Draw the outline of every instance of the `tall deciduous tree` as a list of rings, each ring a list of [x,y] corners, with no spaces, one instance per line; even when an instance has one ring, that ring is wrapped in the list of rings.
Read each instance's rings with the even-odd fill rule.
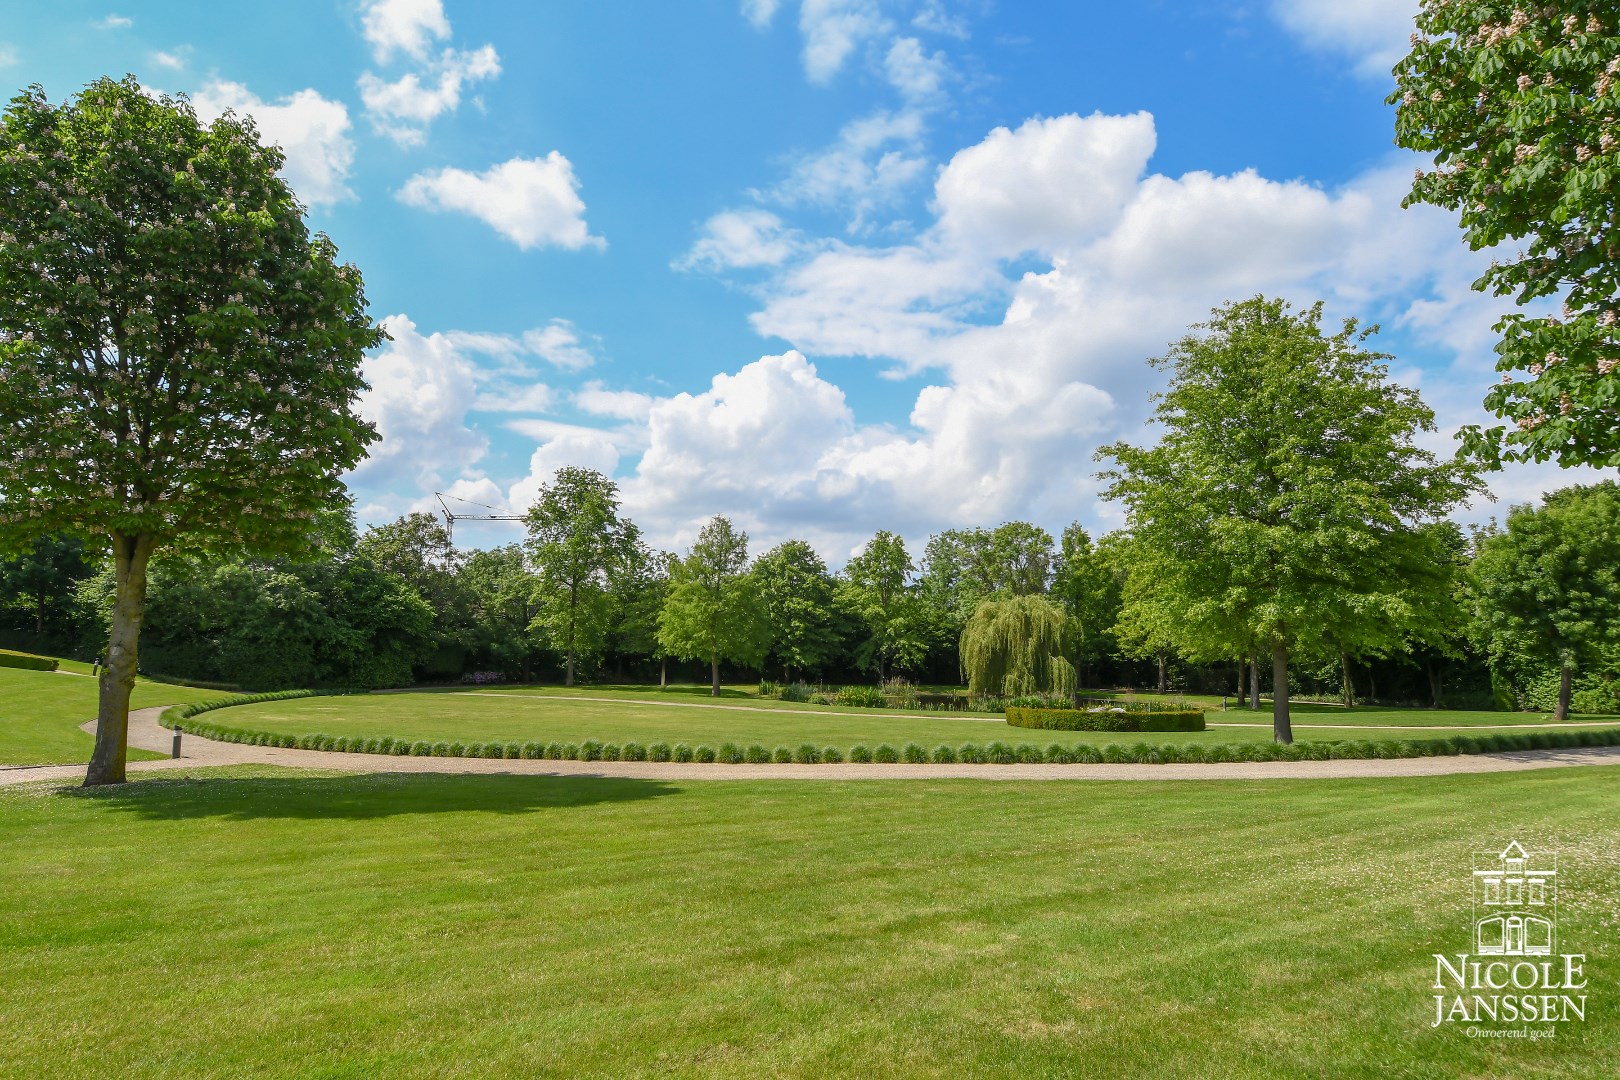
[[[660,615],[658,641],[667,654],[682,658],[708,660],[711,671],[711,695],[720,696],[719,664],[723,660],[754,665],[761,660],[768,644],[769,628],[764,605],[748,572],[747,534],[736,530],[729,519],[719,515],[704,525],[688,556],[672,565],[671,587]]]
[[[1147,564],[1156,607],[1181,616],[1164,627],[1187,656],[1240,656],[1252,639],[1263,642],[1272,656],[1275,737],[1289,743],[1288,664],[1290,650],[1330,632],[1397,633],[1405,601],[1389,570],[1417,526],[1446,514],[1473,485],[1466,468],[1417,447],[1416,435],[1433,429],[1433,416],[1414,391],[1386,382],[1386,356],[1357,347],[1366,336],[1351,319],[1337,334],[1323,335],[1320,303],[1298,314],[1285,303],[1260,297],[1224,306],[1153,364],[1170,370],[1169,388],[1156,397],[1155,421],[1166,429],[1158,445],[1144,449],[1119,442],[1098,452],[1118,463],[1105,496],[1126,503],[1135,557]]]
[[[1088,664],[1095,664],[1109,654],[1117,643],[1112,629],[1119,618],[1124,572],[1115,565],[1101,545],[1095,545],[1084,528],[1076,522],[1063,531],[1050,596],[1064,608],[1067,619],[1065,630],[1065,652],[1076,670],[1077,686],[1088,685],[1085,678]]]
[[[442,678],[460,676],[466,651],[479,636],[474,628],[476,599],[461,574],[465,558],[454,546],[448,528],[431,513],[413,512],[388,523],[368,529],[358,540],[356,550],[381,570],[399,577],[424,599],[433,613],[432,631],[415,661],[419,676]]]
[[[1405,147],[1434,154],[1434,168],[1419,170],[1406,204],[1427,203],[1459,211],[1467,243],[1474,249],[1523,248],[1516,255],[1505,250],[1474,286],[1521,302],[1567,295],[1558,315],[1508,314],[1498,323],[1501,384],[1489,390],[1485,405],[1512,426],[1467,430],[1468,445],[1489,459],[1620,465],[1620,205],[1620,12],[1611,0],[1567,0],[1541,5],[1491,0],[1421,0],[1410,54],[1395,67],[1396,140]]]
[[[807,542],[790,539],[767,552],[757,560],[752,571],[765,605],[771,638],[770,653],[784,666],[784,677],[791,682],[794,672],[818,668],[835,654],[839,644],[834,601],[834,583],[823,560]]]
[[[874,670],[881,682],[894,665],[909,666],[920,661],[926,651],[921,614],[911,581],[915,568],[900,535],[880,530],[868,544],[846,564],[838,590],[840,600],[862,623],[866,635],[857,650],[857,660],[862,667]]]
[[[84,542],[76,537],[40,536],[14,560],[0,561],[0,607],[14,598],[26,608],[33,624],[33,632],[42,642],[46,635],[48,620],[54,609],[60,609],[71,594],[75,583],[92,575],[94,568],[87,558]]]
[[[115,565],[117,590],[100,696],[98,734],[86,785],[124,780],[128,700],[135,678],[149,558],[159,545],[264,553],[307,549],[317,513],[342,501],[341,475],[360,461],[376,432],[356,415],[362,353],[384,337],[367,316],[359,272],[338,262],[330,239],[308,234],[300,204],[277,174],[283,155],[261,145],[251,121],[228,114],[205,127],[185,101],[149,97],[133,78],[96,81],[70,102],[53,106],[37,86],[13,99],[0,123],[0,431],[0,544],[16,547],[42,534],[105,536]]]
[[[534,626],[543,631],[551,645],[565,656],[565,685],[573,686],[579,655],[594,656],[603,646],[611,613],[610,599],[613,581],[631,555],[639,536],[634,524],[620,518],[617,485],[598,471],[566,466],[557,471],[552,482],[543,486],[533,507],[527,512],[528,550],[537,570],[537,595],[541,607]]]
[[[1608,481],[1597,485],[1565,489],[1546,495],[1543,507],[1516,506],[1508,514],[1505,530],[1486,533],[1470,569],[1475,622],[1495,662],[1511,652],[1525,653],[1555,665],[1561,675],[1555,718],[1564,721],[1569,713],[1573,676],[1578,667],[1597,661],[1604,649],[1620,644],[1620,486]]]

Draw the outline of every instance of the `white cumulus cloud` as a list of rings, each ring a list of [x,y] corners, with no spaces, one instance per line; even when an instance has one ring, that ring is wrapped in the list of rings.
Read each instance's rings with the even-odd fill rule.
[[[279,146],[285,155],[283,174],[297,195],[309,206],[327,205],[354,197],[346,184],[356,151],[348,133],[351,125],[345,104],[325,98],[313,89],[305,89],[273,103],[264,101],[240,83],[215,80],[190,97],[198,116],[209,122],[228,110],[252,117],[264,141]]]
[[[605,239],[590,234],[585,218],[585,206],[570,160],[554,150],[543,158],[514,158],[478,174],[453,167],[414,175],[397,195],[403,203],[424,209],[465,213],[480,219],[524,250],[553,246],[574,250],[605,247]]]
[[[426,138],[426,129],[434,119],[459,108],[464,85],[495,77],[501,70],[499,57],[491,45],[474,50],[462,51],[447,49],[422,72],[410,72],[392,80],[386,80],[371,72],[363,73],[358,83],[363,102],[375,128],[400,144],[407,146],[420,144]]]
[[[1313,48],[1338,53],[1352,59],[1357,74],[1369,78],[1388,78],[1392,67],[1406,52],[1418,5],[1415,0],[1361,0],[1357,3],[1346,3],[1341,0],[1273,0],[1271,12],[1283,26]]]
[[[703,226],[702,235],[689,251],[675,262],[678,269],[711,269],[763,267],[778,266],[794,254],[798,246],[793,234],[776,214],[762,209],[753,208],[727,211],[712,216]]]
[[[371,44],[376,62],[382,65],[398,54],[424,60],[435,42],[449,38],[452,29],[439,0],[374,0],[362,10],[362,23],[365,37]]]

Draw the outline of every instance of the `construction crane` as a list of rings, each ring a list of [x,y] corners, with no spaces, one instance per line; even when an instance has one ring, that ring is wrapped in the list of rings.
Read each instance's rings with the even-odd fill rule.
[[[453,539],[453,527],[456,520],[496,521],[524,521],[524,515],[499,512],[500,508],[476,503],[457,497],[435,492],[435,496],[440,503],[446,526],[447,535]],[[446,499],[448,499],[495,512],[488,514],[454,514],[446,504]]]

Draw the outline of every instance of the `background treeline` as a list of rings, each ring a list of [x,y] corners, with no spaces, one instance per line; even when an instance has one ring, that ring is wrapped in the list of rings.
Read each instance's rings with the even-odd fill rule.
[[[616,487],[601,474],[565,468],[528,515],[526,541],[483,551],[458,551],[437,518],[416,513],[358,534],[350,517],[334,514],[321,522],[316,558],[306,561],[221,561],[176,555],[154,564],[140,660],[148,675],[257,690],[302,687],[375,688],[467,680],[558,681],[574,676],[587,681],[746,680],[843,684],[901,678],[928,685],[961,683],[963,630],[987,602],[1031,597],[1056,619],[1052,647],[1073,670],[1078,686],[1235,694],[1257,675],[1240,660],[1195,664],[1154,633],[1153,608],[1132,601],[1152,594],[1152,581],[1133,580],[1132,537],[1120,531],[1094,540],[1077,524],[1055,537],[1028,522],[943,531],[914,553],[896,533],[879,532],[837,573],[804,541],[787,541],[754,556],[744,533],[716,517],[684,556],[652,550],[618,510]],[[1598,646],[1570,665],[1571,644],[1527,623],[1539,610],[1516,613],[1514,595],[1548,596],[1559,583],[1540,579],[1566,563],[1571,578],[1589,580],[1593,545],[1613,538],[1620,501],[1613,483],[1555,493],[1542,508],[1514,508],[1506,525],[1467,533],[1449,523],[1431,526],[1445,561],[1423,567],[1412,600],[1438,606],[1428,632],[1372,655],[1323,648],[1297,653],[1290,668],[1297,692],[1337,699],[1478,708],[1552,708],[1567,665],[1577,712],[1613,711],[1620,654]],[[21,559],[0,564],[0,645],[91,659],[104,648],[112,582],[105,558],[75,541],[45,539]],[[1260,664],[1259,689],[1269,693],[1270,666]]]

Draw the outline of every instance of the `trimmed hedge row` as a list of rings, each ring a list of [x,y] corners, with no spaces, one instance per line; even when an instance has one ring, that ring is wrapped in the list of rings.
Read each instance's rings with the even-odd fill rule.
[[[7,650],[0,648],[0,667],[42,671],[54,671],[58,669],[59,663],[58,659]]]
[[[890,744],[854,746],[848,750],[805,743],[797,747],[725,744],[721,746],[631,742],[619,744],[588,740],[578,743],[432,741],[320,734],[297,735],[256,731],[188,720],[198,712],[252,702],[247,698],[170,708],[163,721],[203,738],[244,744],[328,751],[428,757],[745,764],[877,763],[988,764],[1204,763],[1421,757],[1620,745],[1620,727],[1410,740],[1355,740],[1282,744],[1270,742],[1215,744],[1052,745],[990,743],[942,744],[930,749],[913,742],[899,749]],[[313,695],[308,690],[251,696],[252,701]]]
[[[1203,731],[1207,728],[1203,711],[1198,709],[1135,711],[1127,709],[1122,711],[1051,708],[1010,707],[1004,712],[1008,725],[1031,729],[1133,732]]]

